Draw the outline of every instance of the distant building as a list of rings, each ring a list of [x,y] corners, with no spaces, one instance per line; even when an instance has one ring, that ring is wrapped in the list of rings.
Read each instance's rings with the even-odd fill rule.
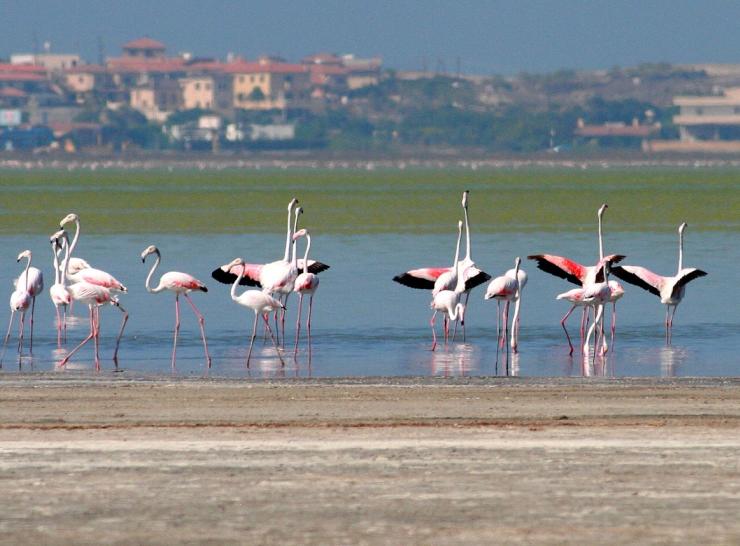
[[[182,94],[179,81],[171,79],[161,79],[150,85],[133,88],[130,93],[130,100],[129,104],[131,108],[142,113],[148,120],[163,123],[171,113],[182,108]]]
[[[144,59],[165,58],[166,45],[148,37],[143,37],[126,43],[122,47],[125,57],[142,58]]]
[[[710,140],[740,140],[740,88],[727,88],[722,95],[714,96],[676,96],[673,102],[680,110],[678,115],[674,116],[674,124],[679,127],[680,140],[685,141]]]
[[[182,95],[181,108],[186,110],[199,108],[200,109],[211,109],[215,107],[216,99],[215,101],[216,92],[214,79],[209,76],[194,76],[192,77],[182,78],[178,80]]]
[[[220,85],[217,86],[218,104],[221,109],[231,108],[235,109],[258,110],[284,109],[290,107],[300,107],[305,105],[310,92],[310,73],[304,65],[279,62],[273,62],[266,58],[257,62],[237,61],[223,65]]]
[[[652,124],[642,124],[635,118],[630,125],[623,122],[608,122],[603,124],[593,125],[586,124],[583,119],[579,118],[574,133],[577,137],[581,137],[587,139],[594,139],[600,141],[607,141],[615,139],[632,139],[639,143],[660,132],[662,126],[658,123]]]
[[[59,72],[74,67],[78,66],[81,62],[80,56],[76,54],[66,54],[44,53],[37,54],[29,53],[16,53],[11,55],[10,62],[14,65],[36,65],[41,66],[50,71],[55,72]]]

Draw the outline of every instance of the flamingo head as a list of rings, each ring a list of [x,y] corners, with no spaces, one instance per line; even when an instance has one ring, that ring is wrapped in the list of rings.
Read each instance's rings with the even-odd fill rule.
[[[519,268],[521,265],[521,259],[520,257],[516,257],[515,262],[515,268]]]
[[[466,209],[467,209],[468,203],[469,190],[465,190],[463,193],[462,200],[462,207]]]
[[[144,262],[147,256],[151,254],[157,254],[155,255],[160,256],[160,252],[156,246],[152,245],[149,245],[141,254],[141,258],[143,263]]]
[[[684,222],[679,226],[678,230],[679,234],[682,234],[685,229],[688,225],[686,222]]]
[[[307,235],[308,231],[304,228],[299,230],[293,235],[293,240],[295,241],[300,238]]]
[[[60,221],[60,228],[62,228],[67,224],[73,222],[78,222],[79,218],[77,214],[75,213],[71,213],[66,216]]]
[[[61,229],[56,232],[50,236],[50,243],[56,247],[61,249],[61,241],[67,239],[67,235],[65,229]]]
[[[222,266],[221,269],[225,271],[229,271],[234,267],[239,266],[244,264],[244,262],[242,258],[236,258],[227,264]]]
[[[296,198],[292,198],[288,206],[288,210],[289,212],[293,210],[298,204],[298,200]]]
[[[602,204],[598,211],[598,216],[601,217],[606,209],[608,208],[608,206],[605,202],[604,204]]]
[[[294,213],[297,219],[304,211],[303,208],[300,206],[299,206],[295,209]]]
[[[32,257],[32,252],[29,250],[25,250],[19,254],[17,258],[17,262],[19,262],[24,258],[28,258],[29,263]]]

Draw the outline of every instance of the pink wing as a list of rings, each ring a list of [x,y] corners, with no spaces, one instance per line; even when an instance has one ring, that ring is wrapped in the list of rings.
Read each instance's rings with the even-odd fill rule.
[[[207,287],[200,281],[191,275],[180,272],[167,272],[162,277],[161,282],[170,285],[171,287],[189,290],[195,290],[207,292]]]
[[[411,270],[394,277],[393,280],[401,284],[412,288],[433,290],[435,281],[443,274],[450,271],[451,267],[438,267],[436,268],[422,268]]]
[[[528,258],[536,261],[539,269],[578,285],[582,285],[586,278],[587,272],[587,268],[582,265],[567,258],[559,256],[546,254],[528,256]]]
[[[126,292],[127,288],[114,277],[108,273],[104,271],[92,268],[82,270],[77,274],[80,279],[94,285],[110,289]]]
[[[264,264],[255,264],[245,263],[245,264],[233,267],[226,271],[220,267],[211,272],[211,276],[220,283],[229,284],[233,284],[237,278],[240,271],[243,269],[244,275],[239,285],[254,286],[260,287],[259,277]]]
[[[642,288],[660,297],[660,293],[663,286],[666,281],[666,278],[640,266],[634,266],[626,265],[613,268],[610,270],[614,275],[624,281]]]

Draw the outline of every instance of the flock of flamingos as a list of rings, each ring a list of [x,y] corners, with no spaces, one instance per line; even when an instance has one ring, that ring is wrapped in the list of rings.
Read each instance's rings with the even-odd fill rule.
[[[575,288],[557,295],[556,299],[569,301],[571,306],[561,321],[571,354],[575,351],[565,323],[577,307],[583,308],[580,330],[581,350],[589,356],[593,337],[593,354],[604,354],[608,351],[604,323],[605,308],[612,303],[611,344],[615,339],[616,303],[624,294],[623,287],[609,275],[640,287],[657,296],[666,307],[665,326],[666,342],[670,344],[673,318],[689,282],[707,274],[698,268],[683,268],[683,235],[687,224],[678,226],[679,244],[677,273],[671,276],[659,275],[641,266],[616,265],[626,257],[620,254],[603,254],[602,217],[608,205],[604,204],[597,211],[599,255],[595,265],[585,266],[561,256],[545,254],[527,256],[541,270],[575,284]],[[299,298],[293,355],[298,353],[304,296],[309,296],[306,323],[309,352],[311,345],[311,318],[314,295],[319,285],[319,274],[330,266],[309,258],[312,237],[306,229],[297,229],[302,209],[294,198],[288,205],[287,231],[283,258],[266,264],[251,264],[237,258],[213,271],[211,276],[219,282],[231,285],[231,300],[255,313],[246,364],[249,365],[260,319],[273,344],[278,358],[284,364],[286,302],[290,294],[296,292]],[[518,256],[514,261],[514,267],[494,279],[477,266],[471,256],[471,237],[468,211],[469,191],[464,191],[462,198],[464,221],[458,221],[454,255],[450,267],[418,267],[397,275],[393,280],[405,286],[431,291],[432,352],[437,348],[436,317],[442,314],[445,345],[456,337],[458,322],[465,340],[465,311],[472,289],[490,280],[483,298],[497,301],[497,340],[499,347],[518,351],[520,304],[527,277]],[[95,367],[100,370],[99,342],[101,306],[110,305],[120,310],[122,319],[113,354],[115,362],[128,316],[118,297],[128,289],[110,273],[92,267],[84,260],[74,255],[80,235],[80,218],[72,212],[60,220],[60,229],[50,237],[55,282],[48,291],[56,310],[57,345],[66,341],[67,310],[74,302],[89,306],[89,334],[58,363],[61,368],[88,342],[93,341]],[[144,284],[149,293],[170,292],[175,295],[175,322],[171,362],[175,366],[180,323],[180,295],[190,305],[198,320],[207,364],[212,365],[205,330],[205,319],[190,297],[192,291],[208,292],[205,283],[186,273],[172,271],[162,274],[157,285],[152,287],[152,278],[161,261],[161,251],[152,244],[141,253],[142,263],[150,256],[156,256]],[[33,319],[36,297],[43,292],[43,272],[31,265],[32,253],[26,250],[19,254],[18,261],[26,260],[25,268],[15,281],[10,300],[11,315],[0,359],[4,358],[15,315],[19,313],[18,356],[22,355],[26,313],[30,310],[30,352],[33,346]],[[297,244],[300,239],[306,239],[303,257],[299,260]],[[70,242],[65,226],[75,224],[75,233]],[[465,256],[460,258],[463,231],[466,245]],[[254,287],[237,295],[239,284]],[[274,312],[274,332],[269,318]],[[511,303],[514,307],[513,317],[509,318]]]

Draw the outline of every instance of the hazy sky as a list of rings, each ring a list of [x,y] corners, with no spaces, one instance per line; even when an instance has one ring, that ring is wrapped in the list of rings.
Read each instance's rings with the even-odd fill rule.
[[[325,51],[383,57],[386,67],[413,69],[442,66],[454,71],[458,56],[464,72],[483,74],[550,71],[562,68],[605,68],[661,61],[676,63],[711,62],[740,62],[740,1],[732,0],[339,0],[240,0],[0,0],[0,57],[7,57],[12,52],[32,52],[35,35],[39,44],[50,41],[54,52],[79,52],[90,61],[98,59],[97,39],[102,36],[106,55],[119,55],[121,43],[144,34],[165,42],[169,52],[190,51],[198,55],[223,57],[231,51],[251,58],[264,53],[279,54],[293,61],[310,52]]]

